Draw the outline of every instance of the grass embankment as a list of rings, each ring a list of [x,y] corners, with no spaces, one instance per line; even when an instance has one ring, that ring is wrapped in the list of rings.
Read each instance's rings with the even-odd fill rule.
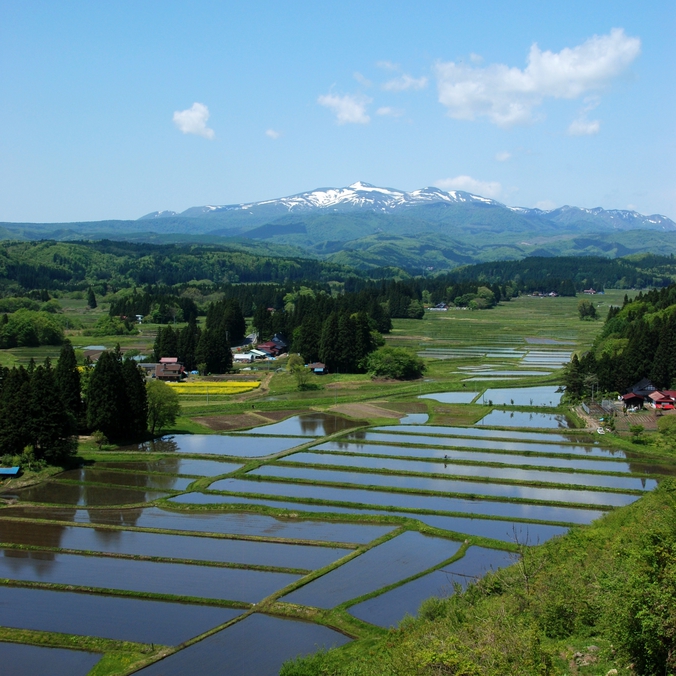
[[[671,479],[630,506],[613,511],[590,526],[578,528],[539,547],[522,551],[523,558],[515,565],[491,575],[448,599],[430,599],[422,605],[419,618],[407,620],[385,637],[356,643],[284,665],[281,676],[374,676],[384,674],[482,676],[626,673],[667,675],[676,673],[676,483]]]

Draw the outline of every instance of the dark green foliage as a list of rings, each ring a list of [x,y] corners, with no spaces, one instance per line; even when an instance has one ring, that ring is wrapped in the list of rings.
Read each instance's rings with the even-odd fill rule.
[[[417,378],[421,376],[425,369],[425,365],[422,359],[402,348],[384,347],[370,354],[366,360],[367,370],[372,377],[392,378],[402,380]]]
[[[169,325],[169,326],[159,328],[154,345],[153,357],[155,362],[159,362],[162,357],[177,357],[178,353],[178,345],[180,333]]]
[[[66,410],[70,413],[75,421],[80,421],[83,411],[80,373],[77,366],[76,356],[70,341],[65,341],[61,349],[59,359],[54,370],[54,376]]]
[[[230,344],[237,344],[241,342],[245,336],[246,326],[246,322],[238,301],[234,299],[225,299],[209,305],[207,312],[206,323],[206,329],[216,329],[227,334],[227,339]]]
[[[91,309],[95,309],[97,306],[97,302],[96,297],[94,291],[91,286],[88,288],[87,297],[87,304]]]
[[[111,302],[109,313],[112,316],[124,317],[134,320],[136,315],[142,315],[155,323],[188,322],[196,321],[198,314],[198,309],[194,301],[190,298],[176,295],[168,287],[148,285],[141,293],[135,288],[132,294],[116,299]]]
[[[196,363],[203,365],[205,373],[225,373],[231,369],[233,360],[230,345],[227,339],[225,330],[220,327],[202,330],[196,350]]]
[[[142,374],[135,362],[130,360],[123,362],[119,350],[103,352],[92,371],[89,380],[87,396],[87,424],[91,430],[100,430],[110,441],[129,440],[141,437],[146,430],[147,420],[147,397]]]
[[[196,370],[197,366],[196,352],[201,332],[195,323],[190,323],[180,330],[177,343],[177,354],[179,363],[183,364],[187,371]]]
[[[60,345],[64,339],[63,329],[53,314],[44,312],[20,309],[7,317],[7,321],[3,320],[0,335],[0,348],[27,347],[36,347],[42,345]]]
[[[597,313],[596,309],[594,305],[591,301],[585,299],[581,299],[578,304],[578,315],[581,320],[593,320],[597,318]]]

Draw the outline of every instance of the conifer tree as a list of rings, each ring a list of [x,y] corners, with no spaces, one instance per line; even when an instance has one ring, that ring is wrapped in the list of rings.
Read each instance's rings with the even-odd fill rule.
[[[87,422],[90,430],[101,430],[109,440],[118,440],[125,437],[125,421],[129,413],[127,406],[128,402],[125,391],[125,384],[122,373],[122,366],[119,353],[105,351],[100,356],[90,376],[87,397]]]
[[[82,403],[81,382],[80,373],[77,366],[77,362],[74,350],[69,340],[63,344],[57,364],[54,370],[54,376],[66,409],[73,417],[74,421],[79,424],[82,413]]]
[[[92,309],[95,309],[97,306],[97,302],[96,297],[94,291],[92,287],[88,288],[87,298],[87,302],[88,306]]]
[[[122,363],[122,375],[127,403],[127,413],[124,423],[124,438],[135,438],[142,437],[147,430],[148,412],[148,400],[144,374],[133,359],[125,359]]]

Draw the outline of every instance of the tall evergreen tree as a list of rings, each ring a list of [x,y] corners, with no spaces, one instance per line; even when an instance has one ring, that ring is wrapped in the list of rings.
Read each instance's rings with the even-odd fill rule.
[[[76,424],[80,424],[80,420],[83,411],[80,373],[77,366],[77,360],[72,345],[69,340],[63,344],[57,364],[54,370],[54,376],[66,409],[72,416]]]
[[[145,385],[145,377],[139,366],[131,359],[125,359],[122,363],[122,375],[127,404],[127,415],[124,422],[125,438],[135,438],[142,437],[147,430],[148,414],[148,406],[147,391]]]
[[[31,378],[24,366],[10,369],[3,369],[2,388],[0,394],[0,447],[5,452],[19,454],[30,441],[30,427],[28,413],[31,409],[30,405],[31,391],[30,382]]]
[[[125,420],[129,414],[128,407],[128,401],[125,391],[125,384],[122,373],[122,365],[119,353],[109,351],[105,351],[100,356],[90,376],[87,397],[87,422],[90,429],[102,431],[111,441],[125,438]]]
[[[97,306],[97,302],[95,294],[93,289],[91,286],[88,288],[87,297],[87,303],[88,305],[91,309],[95,309]]]

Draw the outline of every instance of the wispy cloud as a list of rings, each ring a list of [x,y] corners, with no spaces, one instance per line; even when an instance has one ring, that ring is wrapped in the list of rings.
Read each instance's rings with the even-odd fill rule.
[[[438,62],[435,67],[439,100],[447,109],[450,116],[457,119],[473,120],[479,117],[485,117],[495,124],[503,127],[532,122],[534,109],[546,98],[575,99],[588,92],[601,89],[622,72],[640,54],[641,42],[639,38],[626,36],[623,29],[615,28],[608,35],[594,36],[578,46],[563,49],[559,52],[543,51],[535,43],[531,47],[524,70],[502,64],[491,64],[485,67],[476,67],[462,63]]]
[[[600,101],[599,97],[588,97],[585,99],[586,105],[580,111],[578,117],[572,122],[568,128],[568,134],[573,136],[592,135],[597,134],[600,130],[600,120],[588,120],[587,113],[593,110],[599,105]]]
[[[343,95],[331,94],[323,95],[318,97],[319,104],[332,110],[336,116],[338,124],[369,124],[370,118],[366,111],[366,106],[372,100],[365,96],[347,94]]]
[[[387,60],[381,60],[376,63],[376,66],[380,68],[385,70],[396,71],[400,69],[400,66],[397,64]]]
[[[507,151],[503,151],[501,152],[496,153],[495,158],[497,161],[501,162],[505,162],[512,158],[512,154]]]
[[[394,108],[388,106],[379,107],[376,111],[376,114],[380,116],[385,116],[398,117],[402,116],[404,111],[400,109]]]
[[[464,191],[492,198],[498,197],[502,191],[502,185],[498,182],[489,182],[477,180],[467,175],[461,175],[453,178],[441,179],[434,183],[435,186],[447,191],[457,190]]]
[[[419,90],[425,88],[428,83],[428,78],[424,76],[417,78],[415,78],[405,73],[381,85],[383,90],[397,92],[411,90]]]
[[[540,209],[544,211],[550,211],[556,208],[556,203],[550,200],[542,200],[544,201],[539,201],[535,204],[535,208]]]
[[[274,140],[278,139],[281,135],[281,133],[275,130],[270,128],[265,131],[265,135]]]
[[[201,103],[195,102],[191,108],[181,111],[174,112],[173,117],[173,121],[176,126],[182,133],[198,135],[213,141],[215,135],[214,129],[209,128],[206,124],[210,116],[209,110],[207,106]]]
[[[354,79],[362,85],[362,86],[367,87],[371,87],[373,83],[361,73],[359,72],[354,72],[353,75]]]

